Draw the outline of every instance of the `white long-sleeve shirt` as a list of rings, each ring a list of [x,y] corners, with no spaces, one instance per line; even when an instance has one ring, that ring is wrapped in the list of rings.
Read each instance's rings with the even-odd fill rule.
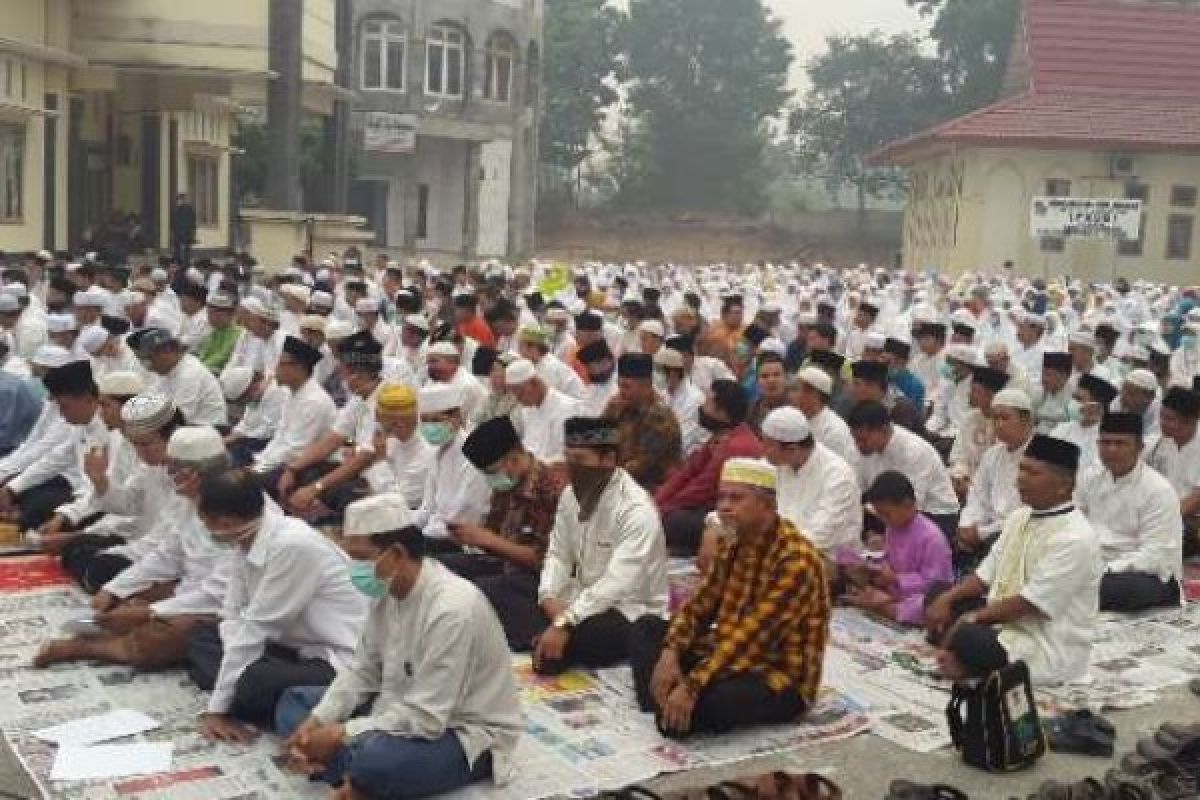
[[[156,547],[156,537],[153,535],[166,520],[173,519],[178,510],[174,503],[178,500],[172,479],[165,466],[150,466],[138,460],[126,481],[119,482],[110,478],[109,490],[95,498],[96,510],[105,512],[106,516],[98,525],[104,525],[113,519],[120,520],[114,531],[127,539],[126,544],[110,548],[107,552],[115,553],[135,561]]]
[[[272,380],[259,400],[245,404],[242,416],[238,423],[231,431],[234,436],[251,439],[271,439],[279,428],[285,406],[291,395],[289,390],[277,384]]]
[[[1080,450],[1080,458],[1078,472],[1079,476],[1084,476],[1093,470],[1101,468],[1098,452],[1098,439],[1099,423],[1091,426],[1084,426],[1080,421],[1075,420],[1056,427],[1051,435],[1055,437],[1075,444]]]
[[[793,523],[800,532],[809,538],[822,553],[833,556],[839,548],[853,545],[860,540],[863,524],[863,507],[855,470],[834,452],[816,441],[809,459],[799,470],[781,466],[777,469],[779,514]]]
[[[330,429],[336,416],[336,410],[332,398],[311,376],[307,382],[289,396],[284,406],[280,420],[273,436],[264,449],[254,459],[254,469],[261,472],[268,472],[289,462]]]
[[[1059,426],[1070,421],[1069,416],[1069,402],[1071,398],[1071,390],[1066,386],[1056,393],[1049,393],[1039,386],[1032,397],[1038,432],[1049,433]]]
[[[675,414],[681,430],[682,448],[685,457],[689,455],[708,439],[709,435],[698,423],[698,412],[705,400],[705,394],[685,375],[677,391],[673,393],[668,390],[662,392],[663,399]]]
[[[469,766],[473,766],[486,751],[492,754],[494,782],[501,785],[511,780],[514,770],[513,754],[524,727],[509,650],[502,629],[488,601],[474,585],[450,572],[436,560],[424,559],[412,590],[402,601],[390,595],[371,602],[364,630],[350,665],[340,670],[312,715],[325,724],[343,722],[349,739],[372,731],[429,741],[452,731],[462,747]],[[356,708],[373,699],[370,714],[352,717]]]
[[[971,409],[969,405],[969,391],[971,382],[967,377],[957,381],[943,381],[934,402],[933,408],[927,429],[931,434],[945,438],[954,438],[963,419]]]
[[[868,490],[878,475],[886,471],[898,471],[908,477],[916,492],[918,509],[926,514],[937,515],[953,514],[959,511],[959,505],[950,476],[937,452],[930,444],[907,429],[893,425],[891,437],[882,452],[863,456],[858,465],[859,484],[863,491]]]
[[[283,515],[275,506],[266,508],[261,527],[248,552],[235,551],[220,626],[223,656],[208,707],[210,713],[227,713],[233,704],[237,682],[247,668],[262,656],[269,642],[293,648],[301,658],[322,660],[339,670],[350,663],[366,616],[366,598],[349,582],[349,559],[341,549],[300,520]]]
[[[428,537],[443,539],[448,537],[447,522],[479,524],[486,515],[490,504],[490,489],[484,475],[471,464],[461,450],[467,434],[460,429],[451,442],[437,450],[432,468],[427,476],[421,505],[417,511],[418,524]]]
[[[57,404],[48,398],[42,405],[41,412],[23,443],[15,450],[0,460],[0,478],[10,478],[19,473],[35,462],[43,454],[59,447],[70,439],[73,427],[62,417]]]
[[[973,409],[960,423],[948,460],[950,474],[957,478],[972,478],[977,470],[984,452],[995,443],[994,422],[977,409]]]
[[[608,403],[617,391],[616,377],[612,377],[608,382],[596,384],[588,382],[584,388],[584,392],[580,399],[580,412],[583,416],[601,417]]]
[[[404,495],[410,509],[417,509],[422,506],[427,478],[435,466],[437,450],[426,442],[415,429],[407,441],[402,441],[394,437],[388,437],[386,454],[383,459],[364,471],[363,475],[374,493],[398,492]]]
[[[1144,454],[1144,460],[1169,481],[1181,501],[1200,488],[1200,432],[1181,448],[1173,438],[1161,436]]]
[[[119,430],[108,430],[105,445],[108,456],[107,476],[110,483],[120,485],[131,481],[141,465],[135,451]],[[86,479],[72,501],[58,508],[56,513],[61,513],[74,524],[98,512],[108,510],[101,507],[100,497],[96,493],[91,481]],[[106,528],[127,527],[115,512],[109,512],[114,519],[105,518]]]
[[[514,410],[513,417],[519,420],[516,427],[524,433],[522,437],[525,448],[540,461],[549,464],[565,462],[565,420],[581,414],[579,402],[557,390],[548,387],[542,405],[534,407],[520,405]]]
[[[593,513],[587,520],[580,521],[580,508],[573,489],[569,486],[561,496],[542,569],[538,594],[539,601],[553,597],[569,604],[568,609],[579,622],[614,608],[631,621],[647,614],[666,616],[668,599],[665,537],[654,501],[623,469],[617,468],[603,492]]]
[[[186,353],[168,374],[158,376],[156,389],[172,398],[188,425],[224,425],[228,419],[224,396],[218,379],[193,355]]]
[[[1182,520],[1178,498],[1170,483],[1152,468],[1140,462],[1128,474],[1117,478],[1106,468],[1098,469],[1083,477],[1076,489],[1077,503],[1095,530],[1100,543],[1106,572],[1141,572],[1156,576],[1164,582],[1172,578],[1182,581]]]
[[[1005,521],[1012,512],[1023,505],[1016,484],[1017,471],[1026,447],[1010,450],[1006,444],[998,442],[985,452],[968,490],[959,525],[976,527],[983,538],[991,538],[1000,532]]]
[[[585,388],[582,380],[572,368],[552,354],[547,353],[536,365],[537,374],[548,386],[574,399],[581,399],[585,393]]]
[[[206,309],[202,309],[191,316],[183,315],[180,340],[189,351],[194,351],[211,332],[212,328],[207,318]]]
[[[32,359],[37,350],[48,341],[48,329],[45,311],[33,305],[31,300],[30,306],[25,309],[18,318],[13,329],[17,355],[26,360]]]
[[[70,426],[69,435],[55,447],[44,452],[10,481],[7,486],[15,493],[20,493],[60,476],[66,479],[73,490],[81,490],[87,482],[83,469],[83,459],[88,450],[105,446],[108,440],[108,433],[98,411],[87,424]]]
[[[826,406],[817,414],[808,418],[811,433],[814,439],[842,458],[848,464],[855,469],[862,457],[854,441],[851,431],[843,418]]]
[[[149,606],[159,616],[186,614],[218,614],[223,605],[232,564],[232,555],[216,546],[191,502],[173,493],[172,501],[164,511],[148,545],[147,552],[102,588],[122,600],[159,584],[178,580],[174,595]]]

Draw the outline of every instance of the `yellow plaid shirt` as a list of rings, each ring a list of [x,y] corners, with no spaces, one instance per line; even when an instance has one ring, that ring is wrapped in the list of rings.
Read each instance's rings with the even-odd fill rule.
[[[760,676],[772,691],[796,691],[809,706],[815,701],[822,673],[823,657],[829,633],[831,608],[824,563],[818,551],[790,522],[781,517],[773,534],[751,540],[732,539],[723,544],[717,559],[695,595],[673,616],[665,643],[682,657],[689,654],[700,659],[685,678],[697,692],[718,678],[748,673]]]

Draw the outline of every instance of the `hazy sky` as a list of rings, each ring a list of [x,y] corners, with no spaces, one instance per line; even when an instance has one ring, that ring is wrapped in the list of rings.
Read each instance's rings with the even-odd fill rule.
[[[927,23],[902,0],[767,0],[769,6],[784,19],[786,32],[793,44],[796,60],[793,69],[793,82],[798,88],[804,85],[804,67],[812,57],[824,51],[825,37],[837,33],[865,33],[877,28],[887,33],[927,30]]]

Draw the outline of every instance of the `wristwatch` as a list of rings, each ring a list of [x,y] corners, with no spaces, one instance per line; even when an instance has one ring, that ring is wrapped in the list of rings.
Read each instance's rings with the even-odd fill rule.
[[[325,490],[325,486],[322,480],[318,480],[311,486],[317,494],[322,494]]]
[[[961,617],[963,624],[975,625],[979,624],[977,620],[977,612],[969,612],[965,614]]]
[[[564,630],[575,627],[577,622],[575,615],[568,610],[561,613],[555,617],[552,623],[553,627]]]

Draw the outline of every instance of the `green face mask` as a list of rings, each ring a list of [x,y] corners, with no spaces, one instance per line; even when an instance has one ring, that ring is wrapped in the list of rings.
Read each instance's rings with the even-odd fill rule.
[[[518,480],[504,472],[497,472],[486,476],[490,487],[493,491],[501,493],[507,493],[513,491],[518,484]]]
[[[350,568],[350,581],[355,588],[370,599],[378,599],[384,597],[388,592],[388,585],[376,575],[373,562],[367,561],[355,561]]]
[[[454,432],[449,423],[443,422],[431,422],[429,423],[421,423],[420,430],[422,437],[432,446],[439,447],[449,443],[454,436]]]
[[[1068,419],[1072,421],[1082,421],[1082,406],[1080,402],[1073,398],[1069,399],[1067,409]]]

